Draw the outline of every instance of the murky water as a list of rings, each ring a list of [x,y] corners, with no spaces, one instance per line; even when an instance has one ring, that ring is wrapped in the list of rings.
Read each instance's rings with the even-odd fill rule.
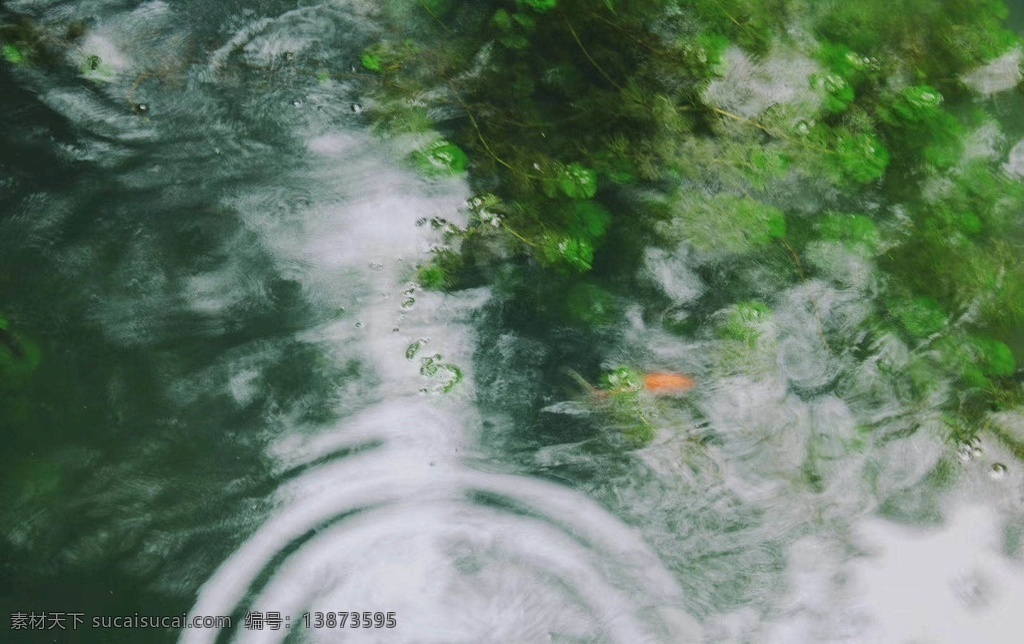
[[[882,286],[872,261],[825,243],[807,255],[822,277],[789,286],[787,256],[722,272],[690,249],[648,250],[614,323],[585,330],[544,312],[547,293],[526,270],[451,295],[424,291],[415,282],[416,269],[443,240],[443,221],[461,223],[469,190],[463,179],[425,180],[403,161],[416,141],[378,139],[361,116],[366,80],[353,70],[359,53],[379,32],[371,2],[68,2],[24,0],[0,10],[30,15],[56,40],[69,22],[85,21],[90,29],[49,67],[0,69],[0,104],[4,108],[0,229],[0,300],[4,314],[41,349],[39,371],[0,408],[4,445],[0,523],[0,612],[80,612],[86,615],[227,615],[235,629],[82,630],[77,641],[686,642],[1012,642],[1022,636],[1024,471],[1000,443],[949,445],[937,409],[914,407],[892,374],[907,365],[912,353],[897,337],[861,348],[868,298]],[[656,403],[650,411],[656,439],[635,450],[615,425],[582,400],[563,368],[589,373],[619,364],[693,374],[699,385],[689,397]],[[714,291],[741,289],[782,303],[757,326],[757,349],[743,352],[712,332],[675,333],[700,306],[717,316]],[[394,612],[395,629],[306,628],[303,615],[336,611]],[[242,619],[250,612],[281,613],[287,628],[245,629]],[[1008,414],[994,420],[1022,432],[1024,418]]]

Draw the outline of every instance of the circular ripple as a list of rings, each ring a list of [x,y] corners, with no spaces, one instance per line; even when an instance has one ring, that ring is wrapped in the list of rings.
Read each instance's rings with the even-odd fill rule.
[[[205,585],[194,608],[193,615],[235,615],[238,621],[247,611],[280,612],[292,628],[276,631],[235,629],[235,642],[278,642],[294,630],[310,641],[334,641],[343,635],[357,641],[420,642],[593,641],[625,642],[688,641],[698,636],[693,622],[678,608],[682,597],[677,584],[636,532],[621,524],[595,503],[566,488],[529,478],[469,471],[456,464],[423,463],[421,452],[383,449],[318,467],[287,485],[293,500],[244,544]],[[365,611],[396,612],[398,627],[392,630],[303,629],[303,613]],[[184,631],[183,643],[217,642],[219,634],[214,630]]]

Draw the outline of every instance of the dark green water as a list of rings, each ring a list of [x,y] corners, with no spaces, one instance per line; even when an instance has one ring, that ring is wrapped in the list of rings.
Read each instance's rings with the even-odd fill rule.
[[[564,291],[520,265],[450,295],[425,291],[415,283],[416,269],[444,239],[428,219],[464,220],[465,179],[424,179],[403,161],[418,140],[376,138],[362,114],[370,81],[356,71],[360,51],[381,34],[372,2],[46,2],[6,2],[0,17],[29,16],[60,55],[45,64],[0,66],[0,311],[39,365],[0,385],[0,611],[6,641],[161,642],[180,641],[651,642],[979,641],[1016,641],[1023,624],[1014,609],[1023,593],[1024,480],[1018,460],[997,440],[951,445],[938,404],[920,406],[884,375],[907,367],[913,351],[896,337],[860,347],[868,299],[881,287],[874,261],[825,245],[808,257],[817,275],[793,287],[786,253],[735,267],[710,264],[690,249],[639,249],[635,273],[612,287],[614,315],[604,324],[582,325],[563,314]],[[568,366],[590,378],[619,365],[692,374],[699,386],[685,398],[646,401],[655,439],[641,448],[627,441],[615,416],[598,412],[563,371]],[[691,324],[691,318],[725,319],[728,288],[774,301],[774,314],[757,325],[757,347],[744,347]],[[93,628],[93,617],[223,615],[236,620],[232,630]],[[305,611],[394,611],[398,629],[301,629]],[[997,97],[1007,114],[996,144],[979,135],[979,153],[1005,158],[1023,134],[1016,98]],[[13,630],[16,613],[83,613],[87,624],[74,631]],[[290,630],[245,630],[246,611],[277,612],[290,617]],[[89,26],[82,40],[64,43],[67,24],[80,20]],[[1020,412],[994,418],[1011,432],[1024,431]],[[794,210],[813,208],[814,196],[791,194]],[[821,325],[843,339],[843,346],[823,345]]]

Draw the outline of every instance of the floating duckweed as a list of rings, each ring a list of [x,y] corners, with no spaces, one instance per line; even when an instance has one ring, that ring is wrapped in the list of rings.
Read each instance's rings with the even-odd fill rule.
[[[90,55],[86,59],[81,68],[81,72],[83,77],[91,81],[102,83],[109,83],[116,79],[116,72],[97,55]]]
[[[985,337],[974,337],[973,344],[979,357],[983,372],[994,377],[1011,377],[1016,371],[1016,362],[1012,352],[1008,346],[1000,341]]]
[[[877,181],[883,177],[890,161],[889,152],[873,134],[861,133],[842,132],[837,137],[834,147],[836,163],[842,174],[859,183],[869,183]]]
[[[372,45],[362,52],[360,56],[360,63],[365,70],[377,73],[393,73],[400,69],[415,55],[419,52],[419,47],[409,38],[400,43],[385,41]]]
[[[875,65],[871,59],[861,55],[842,44],[823,42],[819,48],[818,57],[827,67],[837,74],[847,82],[853,84],[859,83]]]
[[[762,327],[770,319],[771,310],[766,304],[756,301],[747,301],[735,304],[727,314],[724,321],[718,328],[718,335],[723,339],[739,341],[752,346],[759,340],[763,332]]]
[[[512,28],[512,22],[510,14],[504,9],[498,9],[491,19],[491,24],[498,29],[504,31],[506,31]]]
[[[364,68],[370,71],[377,72],[381,72],[383,68],[381,58],[379,55],[370,51],[366,51],[361,54],[360,61]]]
[[[454,365],[447,364],[442,366],[440,370],[443,379],[443,383],[441,386],[441,393],[448,393],[458,384],[463,380],[463,373],[461,369]]]
[[[405,357],[409,360],[413,360],[426,342],[427,341],[423,339],[419,339],[411,343],[406,350]]]
[[[811,81],[812,87],[824,92],[825,99],[823,107],[826,112],[834,114],[840,113],[848,109],[855,99],[855,93],[853,87],[838,74],[826,74],[818,76],[812,76]]]
[[[899,98],[893,105],[893,110],[898,117],[907,122],[918,122],[936,116],[939,112],[939,107],[943,101],[942,95],[931,86],[911,86],[903,90]]]
[[[21,50],[16,46],[12,44],[4,44],[1,51],[2,51],[3,58],[8,62],[15,65],[21,64],[25,62],[25,58]]]
[[[786,233],[785,215],[776,208],[749,197],[721,194],[709,200],[701,199],[696,201],[688,197],[679,201],[676,210],[677,216],[673,223],[681,238],[700,250],[715,254],[737,254],[750,252],[768,244],[773,240],[784,237]]]
[[[436,390],[440,393],[449,393],[463,378],[463,373],[461,369],[455,365],[443,363],[441,354],[436,354],[432,356],[426,357],[420,359],[420,374],[423,376],[440,380],[440,384]]]
[[[830,213],[824,216],[818,224],[818,232],[826,239],[861,245],[873,252],[878,250],[881,242],[881,238],[873,221],[868,217],[862,215]]]
[[[900,301],[890,305],[890,310],[896,319],[900,322],[910,335],[916,338],[925,338],[944,329],[947,324],[947,316],[938,302],[931,297],[919,297],[909,301]]]
[[[428,290],[440,290],[454,288],[457,283],[457,275],[462,266],[462,257],[451,249],[439,248],[433,250],[433,257],[428,263],[418,269],[416,280],[421,287]]]
[[[613,394],[630,393],[637,392],[643,389],[643,378],[641,374],[634,369],[626,367],[620,367],[604,374],[601,379],[602,387],[608,392]]]
[[[552,10],[557,7],[557,0],[517,0],[518,4],[526,6],[539,13],[545,13]]]
[[[437,290],[445,288],[449,280],[449,276],[441,266],[431,263],[420,269],[417,278],[419,282],[425,289],[432,290]]]
[[[548,234],[543,238],[541,249],[544,257],[550,265],[566,267],[578,272],[585,272],[591,269],[594,256],[594,249],[592,244],[584,239],[562,235]]]
[[[778,151],[759,147],[751,152],[749,158],[752,171],[748,176],[748,180],[755,186],[759,188],[765,187],[769,180],[776,179],[784,175],[790,162],[785,155]]]
[[[441,355],[435,355],[433,356],[425,357],[420,359],[421,364],[420,369],[420,375],[431,377],[437,375],[439,368],[439,363],[441,359]]]
[[[576,163],[572,163],[558,169],[556,180],[557,186],[568,198],[580,200],[593,198],[597,192],[597,176],[594,171]]]
[[[468,159],[466,155],[457,145],[443,139],[438,139],[422,150],[413,153],[412,157],[418,168],[426,174],[431,175],[457,174],[465,171],[468,165]]]
[[[1003,343],[988,337],[978,336],[955,335],[944,337],[937,346],[946,364],[957,372],[966,386],[986,391],[993,387],[992,379],[1007,378],[1016,372],[1016,363],[1011,350]]]

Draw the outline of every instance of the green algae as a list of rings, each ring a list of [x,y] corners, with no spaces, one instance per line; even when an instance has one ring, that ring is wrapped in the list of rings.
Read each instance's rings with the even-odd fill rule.
[[[593,271],[616,280],[633,272],[646,244],[696,249],[696,262],[709,266],[760,262],[787,269],[777,276],[777,289],[819,277],[850,285],[826,257],[853,257],[880,275],[880,290],[871,295],[879,322],[863,341],[893,333],[921,350],[896,377],[919,400],[937,400],[943,382],[957,381],[964,389],[942,403],[967,420],[1004,401],[1017,357],[996,337],[1024,320],[1024,269],[1020,257],[1022,189],[989,158],[966,158],[966,138],[980,124],[997,120],[982,107],[961,108],[972,96],[959,77],[1020,43],[1002,24],[1006,9],[994,0],[822,3],[738,0],[584,2],[580,0],[512,0],[481,3],[453,2],[443,17],[429,5],[415,26],[396,24],[390,36],[364,50],[363,69],[385,77],[370,117],[381,134],[437,131],[434,147],[412,154],[421,171],[437,175],[465,173],[472,191],[470,225],[452,235],[451,246],[418,271],[424,288],[458,289],[464,270],[493,273],[494,265],[519,260],[536,264],[566,290],[561,309],[577,325],[604,326],[618,314],[615,288],[598,287],[583,276]],[[818,66],[807,74],[802,91],[817,97],[815,104],[779,103],[752,112],[715,101],[707,89],[724,76],[737,47],[755,64],[783,48]],[[739,289],[734,300],[718,303],[722,316],[687,321],[680,332],[697,333],[705,322],[725,345],[723,360],[727,369],[751,369],[769,358],[758,342],[772,315],[764,292],[753,297]],[[790,212],[775,195],[797,186],[829,196],[820,213]],[[818,320],[820,338],[830,348],[829,330]],[[881,202],[886,207],[861,210],[857,204]]]

